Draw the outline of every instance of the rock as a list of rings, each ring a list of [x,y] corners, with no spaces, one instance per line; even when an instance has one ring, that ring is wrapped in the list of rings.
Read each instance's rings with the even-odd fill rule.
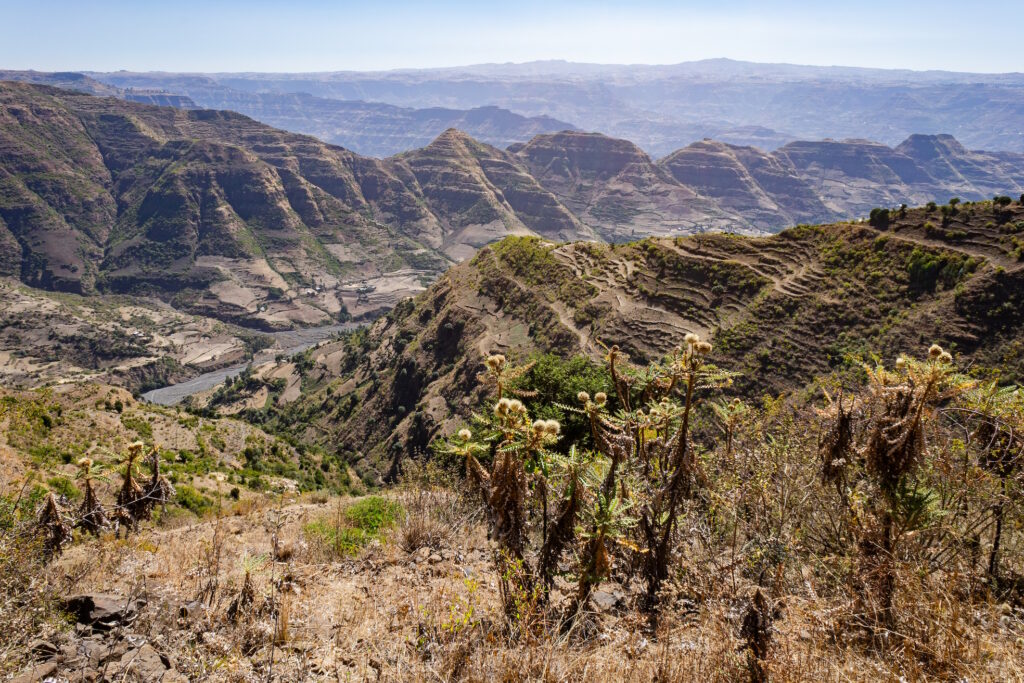
[[[122,676],[129,673],[133,673],[140,679],[144,681],[161,681],[169,669],[163,657],[149,644],[145,644],[140,647],[126,652],[120,659],[120,672]]]
[[[57,672],[57,662],[48,662],[33,667],[32,669],[14,678],[10,683],[38,683],[42,681],[47,677]]]
[[[51,642],[40,639],[37,639],[30,643],[29,649],[38,659],[48,659],[58,654],[59,648]]]
[[[208,611],[206,605],[201,601],[196,600],[181,604],[178,609],[178,617],[188,622],[205,617]]]
[[[603,611],[611,610],[620,605],[624,600],[624,596],[620,590],[597,590],[592,593],[591,598],[596,607]]]
[[[138,607],[146,603],[142,600],[134,600],[130,601],[125,597],[109,594],[84,594],[70,597],[65,600],[65,610],[74,615],[79,624],[88,625],[97,630],[108,630],[114,627],[130,624],[137,615]]]

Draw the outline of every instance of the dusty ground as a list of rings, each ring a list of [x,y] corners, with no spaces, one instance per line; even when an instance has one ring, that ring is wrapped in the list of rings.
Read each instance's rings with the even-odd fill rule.
[[[170,665],[193,681],[445,681],[449,680],[644,681],[730,681],[747,679],[739,632],[742,600],[673,600],[654,632],[633,605],[636,589],[623,577],[605,584],[595,599],[595,631],[591,634],[548,632],[510,634],[502,610],[484,525],[448,492],[399,494],[410,516],[395,529],[353,557],[337,557],[308,537],[303,529],[312,521],[337,519],[349,500],[244,498],[217,518],[172,529],[152,529],[128,540],[105,538],[83,542],[67,551],[54,570],[79,577],[73,591],[147,597],[147,605],[131,630],[136,648],[143,640],[165,656]],[[770,663],[773,681],[885,681],[958,680],[955,675],[934,679],[852,645],[839,646],[831,638],[830,612],[841,606],[817,598],[809,581],[806,594],[784,596]],[[994,623],[979,613],[977,632],[964,634],[964,646],[987,651],[987,664],[960,681],[1024,681],[1024,623],[1000,620],[996,608]],[[228,618],[231,602],[238,596],[247,570],[253,579],[257,605],[275,601],[277,614],[259,612],[235,625]],[[439,533],[433,546],[412,547],[410,525],[425,514]],[[73,669],[53,680],[78,680]],[[77,634],[69,632],[58,638],[74,642]]]

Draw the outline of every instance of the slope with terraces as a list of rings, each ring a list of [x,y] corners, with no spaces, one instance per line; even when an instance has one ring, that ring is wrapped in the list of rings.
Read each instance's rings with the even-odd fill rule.
[[[407,301],[363,335],[330,343],[310,351],[303,382],[305,392],[290,404],[270,409],[304,421],[303,439],[334,449],[356,461],[364,474],[384,476],[403,457],[425,448],[433,436],[454,429],[478,404],[477,375],[486,354],[500,352],[520,361],[537,352],[553,352],[566,357],[582,353],[597,362],[614,343],[640,364],[675,348],[689,331],[713,341],[715,362],[740,373],[733,388],[746,396],[777,395],[805,388],[814,379],[854,367],[854,358],[877,352],[889,359],[937,340],[963,357],[1002,369],[1008,379],[1024,378],[1024,209],[1018,201],[1004,205],[982,202],[949,209],[910,209],[873,225],[863,222],[797,227],[769,237],[710,234],[673,238],[650,238],[626,244],[575,243],[558,245],[530,237],[513,237],[481,250],[472,260],[455,267],[415,300]]]

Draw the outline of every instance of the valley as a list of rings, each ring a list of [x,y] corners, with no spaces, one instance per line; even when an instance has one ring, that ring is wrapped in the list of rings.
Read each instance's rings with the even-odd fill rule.
[[[1002,122],[1015,114],[1016,75],[977,77],[971,101],[934,100],[967,77],[716,62],[692,69],[542,63],[372,74],[187,74],[0,71],[0,676],[21,683],[80,681],[706,681],[1024,681],[1024,150]],[[854,89],[829,130],[868,131],[873,138],[832,139],[792,109],[797,97],[829,113],[832,93]],[[754,108],[769,114],[799,136],[755,125]],[[932,128],[971,116],[955,137]],[[992,151],[969,149],[959,139],[993,142]],[[880,124],[872,107],[900,108]],[[665,110],[692,100],[686,115]],[[689,137],[712,127],[721,138]]]

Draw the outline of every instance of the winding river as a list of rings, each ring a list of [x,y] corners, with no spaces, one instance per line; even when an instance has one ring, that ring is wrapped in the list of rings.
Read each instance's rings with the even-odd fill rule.
[[[155,404],[168,406],[177,404],[189,396],[213,388],[227,379],[239,375],[251,364],[258,364],[269,361],[280,355],[288,356],[301,352],[338,333],[358,328],[367,323],[345,323],[336,325],[299,329],[268,333],[275,341],[273,347],[266,349],[255,354],[252,360],[206,373],[192,379],[145,392],[140,396],[145,400]]]

